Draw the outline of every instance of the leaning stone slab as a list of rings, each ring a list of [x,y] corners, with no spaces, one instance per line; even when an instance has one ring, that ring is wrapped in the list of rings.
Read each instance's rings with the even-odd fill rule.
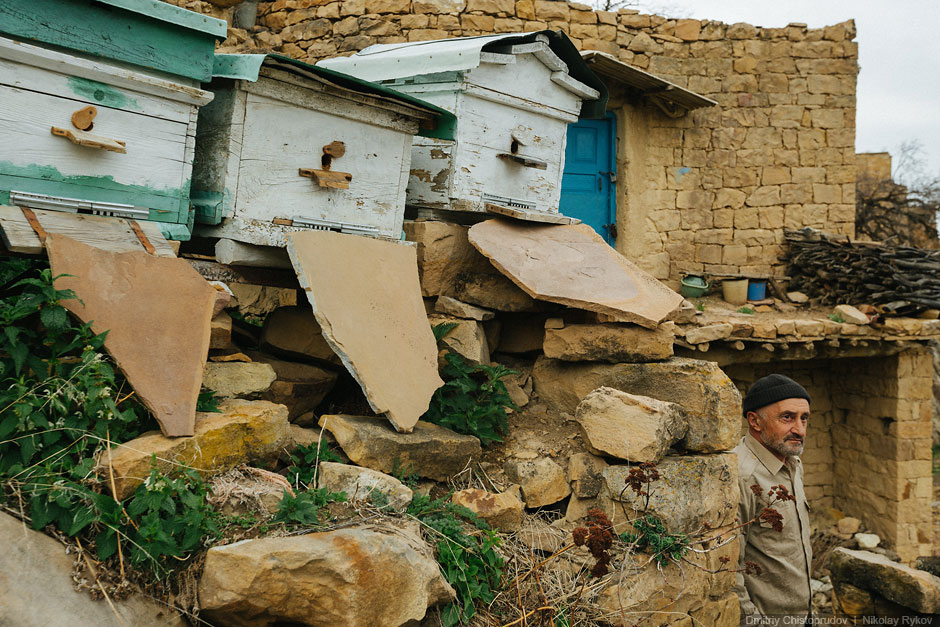
[[[840,547],[833,552],[829,566],[833,583],[838,588],[839,583],[847,583],[867,591],[876,592],[888,600],[918,612],[931,614],[940,613],[940,578],[921,570],[917,570],[892,561],[882,555],[864,551],[851,550]]]
[[[706,523],[713,529],[731,523],[736,515],[739,496],[737,477],[737,459],[735,454],[717,454],[719,455],[667,456],[656,465],[661,478],[650,485],[648,511],[661,517],[670,533],[701,533]],[[646,504],[646,496],[637,496],[631,488],[624,489],[631,466],[610,466],[604,470],[606,494],[613,502],[613,513],[622,521],[623,513],[618,502],[622,502],[633,518],[633,510],[642,511]]]
[[[686,433],[688,429],[686,412],[678,405],[643,396],[632,395],[609,387],[601,387],[587,395],[578,406],[575,416],[589,449],[596,454],[634,462],[658,462],[675,442],[679,441]]]
[[[413,491],[396,478],[378,471],[353,465],[330,462],[320,462],[318,467],[317,488],[327,488],[332,492],[344,492],[350,501],[361,500],[374,500],[373,493],[376,492],[387,497],[389,506],[396,511],[403,511],[410,503],[413,497]]]
[[[363,416],[335,415],[322,415],[318,424],[331,433],[346,455],[356,464],[387,473],[399,470],[439,481],[445,481],[463,470],[471,459],[478,458],[482,452],[480,442],[476,437],[458,434],[448,429],[423,421],[418,421],[411,433],[397,433],[382,418]]]
[[[554,329],[546,328],[543,346],[543,351],[546,357],[570,361],[641,362],[669,359],[673,354],[674,333],[663,328],[651,330],[636,325],[620,324],[585,324],[583,325],[567,325],[563,328]]]
[[[188,436],[193,434],[193,422],[211,335],[210,326],[216,291],[183,259],[159,257],[143,252],[114,253],[89,246],[63,235],[51,234],[46,243],[53,275],[58,276],[57,289],[73,289],[78,299],[65,300],[61,303],[81,320],[90,323],[95,333],[108,332],[104,346],[127,377],[137,396],[152,413],[166,436]]]
[[[219,404],[220,413],[200,412],[196,414],[195,435],[183,438],[168,438],[157,432],[149,432],[112,449],[110,459],[115,481],[116,497],[124,500],[151,474],[151,457],[156,456],[155,466],[161,471],[168,472],[181,465],[193,468],[205,476],[225,471],[240,464],[258,461],[262,462],[276,459],[280,450],[290,444],[291,438],[286,407],[265,401],[226,400]],[[96,470],[106,487],[110,487],[107,450],[99,454]]]
[[[453,503],[469,509],[496,529],[508,532],[518,531],[521,527],[523,518],[524,504],[520,497],[520,489],[517,485],[510,489],[496,494],[473,488],[455,492],[452,498]]]
[[[620,320],[653,328],[682,303],[682,297],[617,253],[589,225],[531,225],[499,220],[489,220],[471,226],[468,235],[470,243],[491,260],[494,266],[530,296],[536,299],[610,315]]]
[[[395,528],[357,527],[300,536],[253,539],[209,549],[198,589],[201,612],[214,623],[254,627],[265,627],[274,624],[328,625],[332,627],[395,627],[420,622],[429,607],[454,600],[454,591],[444,580],[429,548],[415,533]]]
[[[31,530],[27,524],[5,513],[0,512],[0,535],[3,539],[3,549],[0,553],[0,625],[14,627],[45,627],[55,625],[93,625],[103,627],[116,627],[131,625],[142,627],[183,627],[188,624],[174,611],[142,594],[136,593],[121,599],[113,599],[114,609],[104,599],[94,600],[87,591],[76,591],[73,586],[73,567],[76,555],[67,553],[67,547],[57,540],[40,532]],[[93,576],[83,569],[83,576],[93,582]]]
[[[687,450],[706,453],[728,450],[734,447],[740,437],[741,411],[741,394],[716,363],[682,358],[673,358],[665,362],[637,364],[573,363],[539,357],[533,369],[534,388],[544,402],[557,411],[574,414],[580,401],[595,389],[606,386],[632,394],[645,396],[678,404],[689,413],[688,420],[689,429],[678,445]]]
[[[212,390],[221,398],[255,398],[270,389],[276,378],[276,374],[271,365],[264,363],[224,362],[226,363],[207,363],[204,370],[203,381],[202,385],[206,388]]]

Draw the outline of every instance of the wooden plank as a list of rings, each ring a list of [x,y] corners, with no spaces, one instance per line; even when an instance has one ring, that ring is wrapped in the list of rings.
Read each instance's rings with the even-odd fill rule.
[[[300,168],[299,173],[300,176],[313,179],[320,187],[348,190],[349,184],[352,180],[352,174],[350,173],[328,170]]]
[[[556,213],[552,213],[536,211],[531,211],[490,203],[486,203],[485,208],[487,213],[495,214],[521,220],[532,222],[552,224],[577,224],[581,222],[579,219],[573,218]]]
[[[34,209],[33,212],[44,230],[49,233],[61,234],[97,248],[113,252],[146,251],[130,225],[123,219]],[[44,246],[19,207],[0,205],[0,235],[6,248],[12,252],[36,255],[44,253]],[[136,221],[154,248],[156,257],[176,257],[174,250],[162,235],[157,223],[146,221]]]

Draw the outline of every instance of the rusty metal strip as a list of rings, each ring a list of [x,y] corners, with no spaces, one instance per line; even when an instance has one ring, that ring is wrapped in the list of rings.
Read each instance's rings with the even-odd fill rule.
[[[37,217],[31,208],[21,206],[20,208],[24,216],[39,238],[41,245],[45,245],[48,234],[39,222]]]
[[[135,220],[127,219],[126,222],[130,225],[141,244],[148,253],[155,254],[155,249],[139,225]]]

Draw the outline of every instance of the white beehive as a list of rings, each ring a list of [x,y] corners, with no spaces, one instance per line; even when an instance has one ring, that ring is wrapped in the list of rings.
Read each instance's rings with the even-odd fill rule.
[[[456,141],[415,137],[407,199],[408,205],[422,208],[481,212],[491,205],[557,214],[564,163],[567,124],[578,120],[584,100],[593,101],[602,116],[606,95],[603,85],[586,67],[572,44],[563,34],[548,31],[523,35],[504,35],[372,46],[353,56],[320,61],[320,65],[383,84],[449,110],[457,116]]]
[[[452,121],[451,114],[413,98],[352,77],[274,55],[217,55],[214,79],[208,88],[216,95],[213,104],[200,110],[193,180],[193,194],[198,234],[258,245],[284,247],[285,233],[292,230],[327,229],[394,239],[400,239],[413,136],[422,128],[434,128],[442,117]]]

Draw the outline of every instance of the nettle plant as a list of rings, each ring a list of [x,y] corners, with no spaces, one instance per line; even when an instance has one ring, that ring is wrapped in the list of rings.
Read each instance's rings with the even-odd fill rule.
[[[0,261],[0,491],[2,501],[11,503],[10,510],[27,513],[32,527],[39,530],[51,524],[70,537],[81,535],[103,560],[117,553],[123,567],[125,550],[132,564],[147,564],[160,574],[166,572],[169,558],[182,559],[215,535],[215,521],[205,502],[206,488],[197,475],[183,471],[167,475],[155,471],[131,497],[122,503],[106,493],[94,471],[97,454],[157,426],[150,415],[138,402],[103,350],[106,334],[95,334],[87,324],[75,323],[62,303],[76,296],[71,290],[59,290],[46,263],[6,258]]]
[[[480,439],[484,446],[501,441],[508,432],[507,410],[517,410],[506,389],[503,378],[518,373],[501,365],[473,364],[455,352],[448,352],[443,356],[446,364],[441,373],[446,383],[433,394],[428,411],[424,414],[423,419],[466,435],[472,435]],[[439,343],[457,325],[453,323],[444,323],[433,327],[435,338]]]

